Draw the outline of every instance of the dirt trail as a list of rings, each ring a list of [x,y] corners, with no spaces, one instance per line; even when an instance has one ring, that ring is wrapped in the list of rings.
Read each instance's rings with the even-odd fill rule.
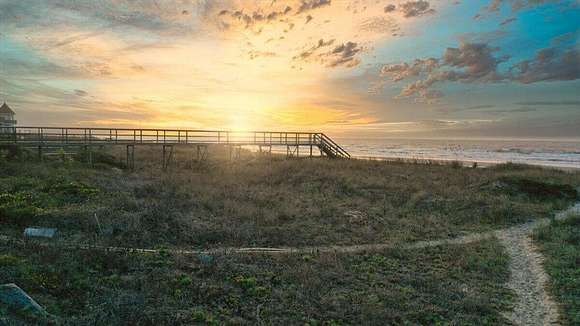
[[[558,320],[558,313],[557,306],[545,289],[549,279],[542,266],[542,255],[535,248],[530,237],[531,232],[533,229],[532,225],[526,225],[518,228],[513,228],[509,230],[498,232],[498,237],[505,248],[510,258],[509,268],[511,273],[510,280],[507,285],[517,296],[513,311],[506,316],[516,325],[547,325],[556,324]]]
[[[532,230],[541,225],[549,223],[549,219],[545,219],[504,230],[496,231],[496,235],[506,249],[510,259],[510,267],[511,277],[507,286],[515,292],[517,296],[513,311],[506,316],[516,325],[557,325],[559,320],[558,307],[546,290],[549,278],[543,268],[543,257],[533,243],[531,237]],[[556,215],[555,219],[565,219],[569,214],[580,213],[580,202],[576,205]]]
[[[507,317],[516,325],[545,325],[558,324],[558,311],[557,306],[545,289],[549,278],[543,269],[542,264],[543,257],[533,244],[530,237],[532,230],[537,227],[549,223],[550,219],[546,218],[501,230],[472,234],[454,238],[439,240],[421,241],[398,245],[386,244],[376,244],[337,246],[319,246],[295,248],[221,248],[206,250],[163,250],[169,253],[185,255],[216,254],[266,254],[270,255],[281,254],[345,253],[359,253],[393,248],[408,249],[416,249],[453,244],[467,244],[496,236],[501,241],[510,257],[510,265],[511,277],[507,286],[515,292],[517,297],[514,309]],[[79,249],[96,249],[112,251],[155,253],[163,251],[162,250],[118,247],[87,246],[75,244],[62,244],[58,246]],[[580,214],[580,202],[572,207],[557,214],[555,219],[562,219],[573,213]],[[9,238],[0,235],[0,241],[19,243],[25,243],[21,240]],[[48,246],[52,244],[40,244]]]

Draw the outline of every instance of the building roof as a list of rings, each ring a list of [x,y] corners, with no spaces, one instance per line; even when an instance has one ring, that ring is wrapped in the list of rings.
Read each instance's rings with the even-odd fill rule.
[[[15,114],[15,113],[5,102],[0,108],[0,113],[4,113]]]

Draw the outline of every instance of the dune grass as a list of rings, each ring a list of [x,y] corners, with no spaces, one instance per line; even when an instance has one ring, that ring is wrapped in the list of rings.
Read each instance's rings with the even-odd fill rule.
[[[20,246],[0,243],[0,283],[16,283],[61,320],[70,324],[120,325],[189,324],[271,325],[416,324],[508,324],[503,314],[510,309],[513,294],[503,286],[509,278],[506,254],[496,240],[487,240],[461,246],[446,246],[414,250],[394,249],[364,254],[262,255],[234,256],[222,255],[174,256],[166,252],[145,254],[59,249],[58,241],[161,248],[212,248],[226,246],[301,246],[404,242],[440,238],[500,228],[552,214],[576,200],[580,174],[511,164],[482,169],[465,168],[457,164],[444,165],[321,159],[286,159],[280,156],[264,157],[245,152],[236,160],[226,159],[228,153],[210,152],[210,160],[194,163],[186,159],[192,154],[180,149],[169,171],[161,172],[158,148],[139,148],[136,171],[123,170],[122,157],[99,152],[93,168],[79,162],[82,157],[38,163],[28,160],[3,160],[0,172],[0,234],[18,237],[26,226],[58,227],[59,237],[54,247]],[[20,315],[22,324],[30,322]]]
[[[563,325],[580,325],[580,214],[560,221],[554,221],[550,224],[535,231],[534,236],[534,240],[539,246],[545,258],[544,266],[547,272],[550,276],[550,290],[561,309],[560,310],[561,321]]]
[[[356,255],[344,254],[261,256],[174,256],[167,254],[139,254],[81,251],[64,251],[57,248],[3,247],[0,257],[0,283],[15,282],[62,322],[81,325],[184,325],[197,324],[224,325],[373,325],[396,324],[508,324],[502,313],[510,308],[512,293],[503,287],[509,276],[506,255],[496,241],[488,240],[463,246],[450,246],[417,250],[394,250]]]
[[[3,233],[21,234],[23,226],[37,225],[59,228],[62,238],[75,241],[97,241],[103,244],[130,246],[155,247],[163,246],[208,248],[226,246],[267,246],[272,247],[405,242],[409,241],[441,238],[504,227],[539,217],[545,217],[573,202],[578,197],[574,187],[580,185],[580,174],[525,166],[507,165],[483,169],[462,168],[456,165],[427,165],[346,160],[308,159],[285,159],[281,157],[261,157],[248,154],[236,160],[215,159],[192,165],[181,159],[191,154],[178,151],[177,160],[168,172],[160,171],[159,149],[138,149],[139,166],[135,172],[125,171],[113,166],[119,160],[101,153],[101,162],[94,168],[75,162],[16,163],[6,162],[0,172],[0,225]]]

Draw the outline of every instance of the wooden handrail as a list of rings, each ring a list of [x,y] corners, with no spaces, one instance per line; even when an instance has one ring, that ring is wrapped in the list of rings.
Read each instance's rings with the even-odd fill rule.
[[[71,127],[16,126],[12,127],[8,131],[0,132],[0,144],[12,144],[37,145],[41,146],[50,145],[62,146],[67,145],[91,145],[114,144],[122,145],[143,144],[213,144],[295,146],[316,146],[324,150],[326,154],[331,156],[349,158],[350,156],[345,150],[324,133],[299,131],[295,132],[279,131],[242,131],[187,129],[113,128],[95,127],[97,128]],[[1,137],[9,133],[10,137]]]

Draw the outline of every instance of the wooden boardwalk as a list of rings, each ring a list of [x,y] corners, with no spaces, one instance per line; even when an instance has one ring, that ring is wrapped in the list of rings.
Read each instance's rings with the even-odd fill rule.
[[[350,158],[350,154],[323,133],[309,132],[242,131],[206,130],[151,129],[96,128],[62,127],[13,127],[0,130],[0,146],[5,145],[42,148],[47,147],[83,146],[85,147],[123,145],[127,146],[127,151],[137,145],[158,145],[168,147],[179,145],[195,145],[199,146],[216,145],[244,146],[273,147],[285,147],[288,154],[294,153],[298,155],[301,147],[306,147],[310,156],[313,156],[313,148],[319,148],[320,154],[333,158]]]

